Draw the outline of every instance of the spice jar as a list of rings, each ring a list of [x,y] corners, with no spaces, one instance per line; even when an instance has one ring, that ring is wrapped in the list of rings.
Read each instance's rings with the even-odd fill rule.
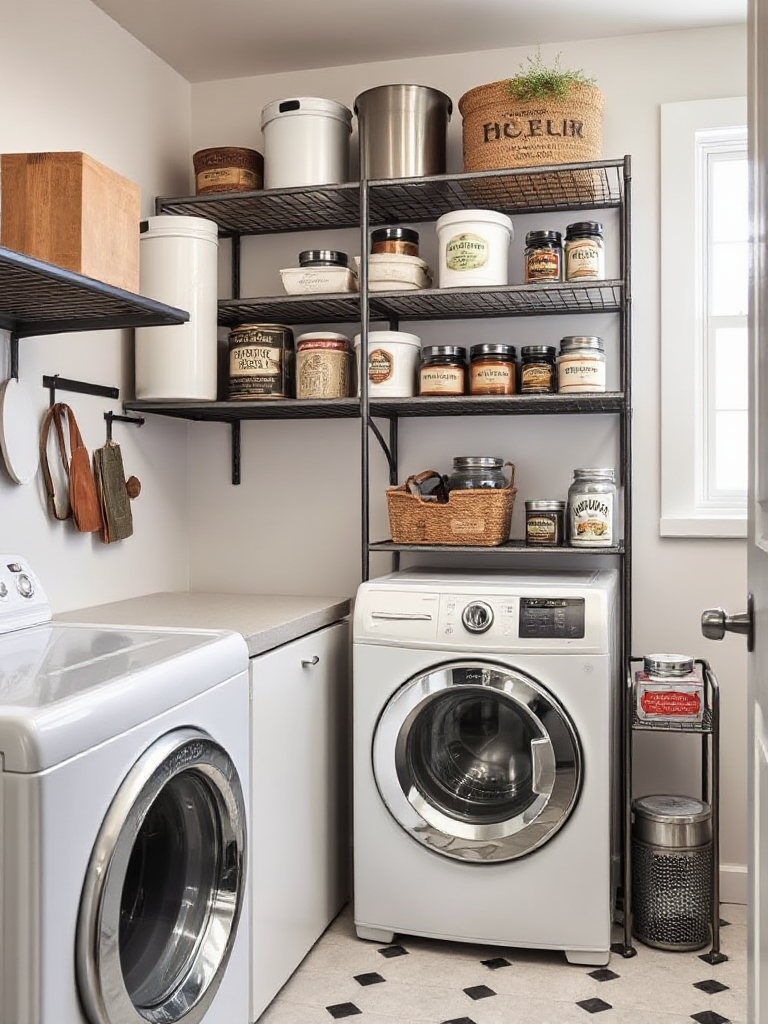
[[[481,344],[470,347],[470,394],[479,395],[513,395],[516,390],[516,350],[514,346],[501,344]]]
[[[556,350],[554,346],[534,345],[521,347],[521,356],[520,393],[554,393],[556,389]]]
[[[567,225],[565,241],[565,280],[604,280],[604,245],[602,233],[602,223],[587,221]]]
[[[568,494],[568,512],[569,542],[570,546],[595,547],[610,547],[616,544],[617,493],[613,468],[590,468],[586,469],[575,469]]]
[[[348,264],[348,255],[342,251],[332,250],[306,250],[299,253],[299,264],[301,268],[324,267],[336,267],[347,268]]]
[[[503,470],[505,464],[503,458],[499,457],[477,456],[466,456],[453,458],[453,469],[446,482],[447,491],[461,489],[496,489],[508,487],[508,482]]]
[[[595,336],[565,336],[560,341],[560,354],[557,359],[558,393],[575,393],[604,392],[606,388],[606,367],[603,338]]]
[[[557,231],[537,230],[526,233],[525,264],[525,283],[554,282],[563,281],[563,250],[561,233]]]
[[[413,229],[398,227],[386,227],[372,231],[371,236],[371,254],[384,253],[419,257],[419,232]]]
[[[350,340],[343,334],[316,331],[311,333],[303,334],[296,338],[296,399],[328,399],[349,397],[350,391]]]
[[[530,500],[525,502],[526,532],[526,544],[540,546],[563,546],[565,536],[565,500]]]
[[[466,348],[446,345],[444,346],[425,346],[422,351],[419,380],[419,395],[426,396],[463,395],[466,391]]]

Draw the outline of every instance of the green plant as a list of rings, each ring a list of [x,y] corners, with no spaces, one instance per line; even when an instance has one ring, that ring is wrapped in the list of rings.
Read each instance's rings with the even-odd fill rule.
[[[520,71],[509,80],[509,91],[514,98],[521,101],[527,101],[552,97],[562,100],[567,96],[571,85],[596,85],[596,79],[587,75],[580,69],[563,69],[560,65],[561,54],[557,53],[551,68],[546,65],[540,51],[526,58],[526,62],[520,65]]]

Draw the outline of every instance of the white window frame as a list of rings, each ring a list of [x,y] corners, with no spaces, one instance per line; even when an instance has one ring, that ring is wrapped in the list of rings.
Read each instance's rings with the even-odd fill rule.
[[[703,509],[697,499],[697,473],[702,457],[702,363],[703,327],[698,312],[701,308],[699,289],[700,258],[697,252],[697,204],[696,131],[747,125],[747,102],[745,97],[661,104],[661,177],[660,181],[661,231],[661,502],[660,535],[670,537],[746,538],[747,506],[735,507],[727,501],[716,508]]]

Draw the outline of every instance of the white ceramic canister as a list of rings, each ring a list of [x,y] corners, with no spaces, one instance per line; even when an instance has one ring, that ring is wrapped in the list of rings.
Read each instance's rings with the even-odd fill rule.
[[[405,332],[385,330],[368,332],[368,392],[371,399],[387,397],[411,397],[417,394],[417,376],[421,350],[421,339],[416,335]],[[360,356],[361,334],[354,336],[358,383],[360,380]]]
[[[439,244],[439,288],[483,286],[504,286],[508,284],[508,261],[510,244],[514,234],[512,222],[508,215],[488,210],[461,210],[444,214],[436,222]]]
[[[349,181],[349,157],[352,111],[341,103],[327,99],[311,97],[297,97],[270,102],[261,110],[261,126],[264,142],[264,188],[273,188],[340,183]]]
[[[188,311],[190,320],[181,325],[142,327],[135,330],[135,386],[137,399],[215,400],[217,396],[217,266],[218,232],[216,223],[204,218],[165,215],[152,217],[141,223],[140,250],[140,291],[142,295]]]

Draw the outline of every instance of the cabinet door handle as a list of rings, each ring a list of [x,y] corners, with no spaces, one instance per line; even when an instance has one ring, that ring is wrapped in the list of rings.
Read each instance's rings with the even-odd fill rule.
[[[319,656],[315,655],[310,659],[302,659],[301,662],[302,667],[306,668],[319,664]]]

